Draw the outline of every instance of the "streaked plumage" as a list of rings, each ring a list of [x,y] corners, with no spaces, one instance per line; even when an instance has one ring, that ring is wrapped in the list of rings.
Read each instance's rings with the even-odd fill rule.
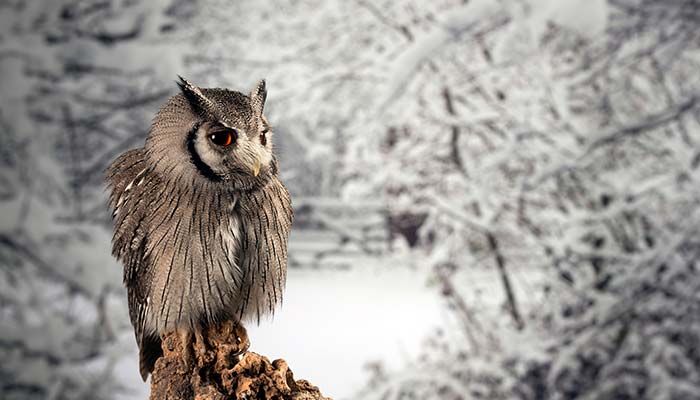
[[[263,112],[266,92],[263,80],[249,96],[223,89],[200,89],[181,78],[181,93],[172,97],[155,117],[144,148],[127,151],[111,164],[107,172],[107,181],[111,189],[110,204],[114,219],[113,253],[124,265],[124,282],[127,288],[130,314],[140,351],[140,368],[144,381],[161,353],[159,333],[175,329],[196,330],[222,320],[259,320],[262,315],[271,314],[282,298],[286,275],[287,245],[292,216],[291,202],[287,191],[278,178],[278,167],[272,151],[271,133]]]

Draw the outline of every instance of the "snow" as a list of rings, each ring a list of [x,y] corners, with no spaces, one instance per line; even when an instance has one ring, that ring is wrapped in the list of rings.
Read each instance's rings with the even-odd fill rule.
[[[356,271],[300,271],[291,273],[283,306],[272,322],[248,329],[252,344],[251,349],[273,358],[282,357],[286,359],[297,376],[308,380],[321,387],[326,395],[341,399],[348,398],[364,384],[363,368],[369,360],[385,360],[388,366],[397,368],[416,356],[426,335],[443,323],[440,300],[437,295],[426,287],[426,281],[420,275],[402,268],[377,268],[373,266],[362,266]]]
[[[433,289],[429,288],[423,275],[402,267],[386,267],[380,259],[374,259],[375,265],[364,265],[351,270],[290,270],[283,304],[272,320],[262,321],[260,326],[247,326],[251,344],[250,350],[265,355],[271,359],[282,358],[288,362],[297,379],[305,379],[320,387],[324,395],[339,399],[348,399],[364,385],[366,378],[365,364],[370,361],[384,361],[389,368],[398,369],[417,356],[426,337],[436,329],[444,326],[447,321],[440,297]],[[148,395],[148,386],[142,383],[138,374],[136,354],[117,364],[118,376],[129,382],[132,393],[120,394],[119,399],[141,399]]]
[[[477,0],[468,2],[462,7],[452,11],[449,15],[445,16],[443,21],[429,32],[422,35],[398,56],[390,62],[389,71],[387,75],[390,79],[384,97],[378,102],[378,110],[383,111],[389,104],[401,96],[403,90],[410,81],[412,76],[422,63],[442,52],[446,44],[454,40],[459,40],[471,30],[475,31],[479,26],[479,21],[486,20],[500,10],[496,5],[487,0]]]

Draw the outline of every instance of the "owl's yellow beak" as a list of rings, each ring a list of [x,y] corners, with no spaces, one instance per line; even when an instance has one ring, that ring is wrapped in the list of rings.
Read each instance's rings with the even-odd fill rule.
[[[262,164],[260,161],[256,159],[254,163],[251,166],[251,171],[252,171],[254,176],[257,177],[259,174]]]

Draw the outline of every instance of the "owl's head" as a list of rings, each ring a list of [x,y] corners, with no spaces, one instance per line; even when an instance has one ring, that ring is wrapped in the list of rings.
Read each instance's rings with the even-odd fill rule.
[[[170,98],[154,119],[146,144],[147,157],[153,162],[154,168],[169,178],[206,181],[223,184],[233,189],[247,190],[268,179],[276,170],[272,149],[272,133],[263,112],[267,93],[264,80],[259,82],[248,96],[236,91],[216,88],[208,89],[199,88],[181,77],[179,84],[181,93]]]

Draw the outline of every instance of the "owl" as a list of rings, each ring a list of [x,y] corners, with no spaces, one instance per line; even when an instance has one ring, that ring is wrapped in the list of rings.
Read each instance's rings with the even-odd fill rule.
[[[126,151],[107,168],[106,179],[110,192],[109,202],[114,223],[112,253],[124,266],[123,280],[127,289],[129,312],[139,350],[139,369],[144,382],[162,353],[160,333],[176,330],[193,333],[220,322],[260,320],[261,316],[272,314],[281,301],[285,284],[288,240],[292,219],[291,198],[279,178],[278,165],[273,150],[273,135],[263,111],[267,94],[264,80],[260,81],[249,95],[226,89],[197,87],[180,76],[180,93],[173,95],[156,114],[143,147]]]

